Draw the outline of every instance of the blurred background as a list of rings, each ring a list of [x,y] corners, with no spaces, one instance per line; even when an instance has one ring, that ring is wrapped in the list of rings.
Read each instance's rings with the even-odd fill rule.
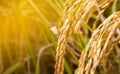
[[[64,1],[62,0],[1,0],[0,3],[0,74],[53,74],[55,59],[54,61],[55,55],[55,50],[56,46],[57,38],[50,29],[51,28],[54,26],[57,26],[58,21],[61,16],[62,16],[62,12]]]

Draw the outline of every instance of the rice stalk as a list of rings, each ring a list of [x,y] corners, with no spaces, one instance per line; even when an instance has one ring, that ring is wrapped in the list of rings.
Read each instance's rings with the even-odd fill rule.
[[[100,3],[98,2],[101,0],[86,0],[86,1],[82,3],[80,7],[78,8],[78,12],[76,13],[77,19],[76,18],[77,22],[74,23],[76,24],[75,27],[74,31],[77,33],[78,33],[81,27],[84,26],[85,23],[88,23],[88,21],[92,15],[92,13],[95,13],[93,12],[98,11],[98,13],[95,23],[98,23],[97,22],[97,21],[100,17],[103,22],[104,20],[104,18],[102,14],[112,1],[113,0],[107,0]],[[95,25],[97,24],[93,24]]]
[[[93,30],[96,29],[97,24],[100,18],[102,22],[106,19],[105,18],[103,15],[104,12],[108,7],[112,1],[113,0],[107,0],[103,2],[99,5],[97,4],[96,3],[96,8],[98,13],[99,13],[96,17],[95,22],[93,24]],[[101,9],[100,10],[100,8],[101,8]]]
[[[63,60],[65,53],[66,44],[68,39],[73,31],[73,29],[75,33],[79,33],[80,31],[80,29],[84,23],[86,24],[91,16],[91,14],[95,11],[97,2],[97,0],[82,0],[84,1],[79,0],[75,1],[76,0],[69,0],[67,1],[65,6],[66,6],[64,10],[64,14],[62,18],[60,23],[59,24],[59,25],[63,24],[62,28],[60,30],[60,34],[58,40],[58,46],[56,52],[56,59],[55,70],[55,74],[62,74],[64,69]],[[108,6],[106,4],[103,5],[106,5],[106,6],[103,7],[101,6],[103,8]],[[109,4],[108,2],[107,4]]]
[[[120,24],[120,13],[119,11],[115,13],[114,13],[105,20],[93,33],[92,36],[89,41],[88,45],[86,46],[85,51],[84,49],[81,55],[82,56],[79,61],[79,74],[85,74],[83,73],[87,74],[91,73],[89,74],[94,74],[96,69],[96,68],[101,60],[101,59],[105,57],[102,56],[107,56],[107,53],[109,53],[113,47],[112,44],[113,46],[114,42],[113,40],[115,33],[116,35],[116,31]]]
[[[61,25],[63,23],[64,24],[62,28],[60,30],[60,34],[58,40],[58,46],[56,52],[56,59],[55,70],[55,74],[63,74],[64,69],[64,65],[63,60],[65,53],[65,49],[67,41],[69,37],[73,30],[72,26],[71,25],[72,21],[73,23],[74,17],[73,15],[75,11],[74,10],[69,12],[70,9],[71,11],[71,7],[73,9],[77,3],[80,3],[78,1],[70,0],[72,1],[67,1],[66,5],[68,6],[65,7],[64,14],[62,20],[59,24]],[[73,2],[75,3],[72,3]]]
[[[50,44],[46,46],[45,46],[40,49],[39,50],[37,56],[37,62],[36,69],[36,73],[34,74],[40,74],[40,66],[39,68],[40,64],[40,59],[43,52],[48,48],[54,45]]]

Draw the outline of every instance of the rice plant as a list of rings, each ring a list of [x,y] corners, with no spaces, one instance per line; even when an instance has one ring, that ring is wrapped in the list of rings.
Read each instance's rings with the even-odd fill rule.
[[[0,5],[0,74],[120,74],[120,0],[1,0]]]

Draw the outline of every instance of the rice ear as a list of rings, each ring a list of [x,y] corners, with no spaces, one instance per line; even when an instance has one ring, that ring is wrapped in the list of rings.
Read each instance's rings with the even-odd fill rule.
[[[107,52],[110,52],[112,48],[111,46],[114,44],[112,39],[114,38],[114,34],[116,33],[117,27],[119,27],[120,23],[120,11],[119,11],[115,13],[114,13],[105,20],[99,27],[95,30],[94,31],[91,38],[90,39],[88,45],[87,44],[85,51],[84,49],[81,55],[81,57],[79,61],[79,74],[83,74],[83,73],[87,74],[91,73],[89,74],[94,74],[96,69],[96,68],[101,60],[101,59],[105,57],[102,56],[106,56]],[[84,62],[88,61],[87,62],[87,63]]]
[[[69,0],[67,1],[66,2],[65,7],[62,19],[61,20],[58,25],[63,25],[61,29],[59,30],[60,34],[58,39],[58,43],[56,53],[56,59],[55,70],[55,74],[63,74],[64,69],[63,60],[65,54],[65,50],[67,42],[68,39],[73,31],[75,32],[73,33],[78,33],[80,32],[80,28],[82,27],[84,23],[87,23],[87,19],[88,21],[90,17],[93,12],[96,11],[96,5],[98,1],[99,0],[82,0],[84,1],[78,0]]]

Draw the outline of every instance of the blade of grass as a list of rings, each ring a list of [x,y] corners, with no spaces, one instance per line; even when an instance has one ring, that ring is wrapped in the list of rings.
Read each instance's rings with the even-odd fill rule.
[[[64,58],[64,62],[65,70],[67,73],[68,74],[72,74],[72,72],[66,60]]]
[[[13,65],[8,68],[3,74],[12,74],[23,64],[31,58],[29,57],[28,57],[24,59],[23,62],[20,61]]]
[[[36,62],[36,60],[34,50],[33,51],[32,45],[29,39],[28,34],[26,28],[26,24],[25,26],[24,21],[21,14],[19,10],[19,8],[14,2],[14,9],[16,12],[17,18],[21,26],[22,30],[22,32],[26,41],[27,47],[28,47],[28,51],[32,59],[34,66]],[[12,1],[17,2],[15,0]]]
[[[9,25],[8,27],[9,19],[9,17],[6,21],[6,22],[2,27],[3,29],[2,30],[4,39],[3,37],[3,43],[5,50],[7,54],[6,54],[11,64],[13,63],[13,59],[12,56],[9,45],[8,42],[9,44],[9,36],[8,32],[9,34],[8,29]]]
[[[4,72],[3,74],[13,74],[11,73],[15,72],[15,71],[19,66],[20,68],[20,65],[22,64],[18,63],[14,65],[13,65]]]
[[[62,16],[62,14],[61,10],[55,5],[56,4],[51,1],[53,0],[45,0],[54,8],[52,9],[56,10],[57,14],[60,16]]]
[[[63,5],[62,7],[59,2],[57,1],[59,0],[55,0],[56,5],[59,7],[60,11],[64,10],[63,9]]]

